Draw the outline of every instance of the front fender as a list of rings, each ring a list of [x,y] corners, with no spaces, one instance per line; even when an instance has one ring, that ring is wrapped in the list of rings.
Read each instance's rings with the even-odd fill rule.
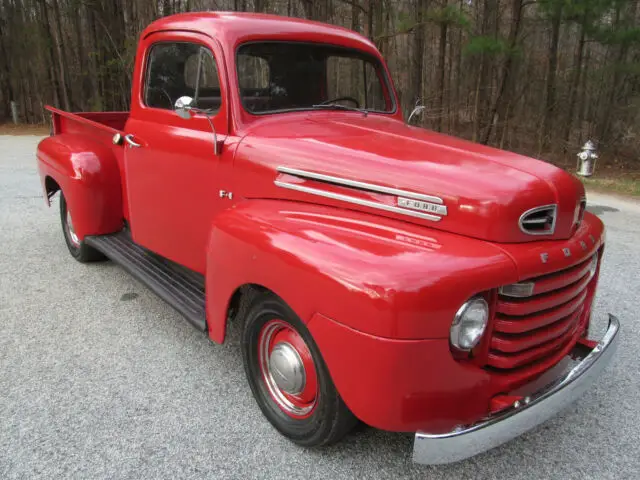
[[[259,284],[271,290],[287,302],[304,322],[308,323],[315,313],[320,313],[352,329],[381,337],[400,339],[447,338],[453,315],[462,303],[476,293],[518,280],[513,261],[499,249],[489,243],[398,221],[352,211],[317,205],[271,200],[252,200],[242,202],[223,212],[217,217],[211,233],[207,264],[207,314],[212,341],[224,341],[227,310],[230,298],[238,287],[245,284]]]
[[[63,192],[73,219],[74,229],[81,239],[88,235],[96,235],[116,232],[122,228],[123,210],[121,178],[117,160],[109,147],[89,137],[75,134],[61,134],[41,140],[37,152],[38,168],[47,199],[47,177],[52,178]]]

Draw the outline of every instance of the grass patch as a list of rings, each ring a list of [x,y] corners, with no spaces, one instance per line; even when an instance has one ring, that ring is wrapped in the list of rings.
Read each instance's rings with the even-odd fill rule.
[[[49,125],[42,125],[20,124],[16,125],[12,124],[0,124],[0,135],[48,135],[50,131]]]
[[[590,177],[581,179],[585,187],[595,191],[620,194],[637,197],[640,197],[640,178],[626,177],[620,177],[610,178],[612,177],[596,178]]]

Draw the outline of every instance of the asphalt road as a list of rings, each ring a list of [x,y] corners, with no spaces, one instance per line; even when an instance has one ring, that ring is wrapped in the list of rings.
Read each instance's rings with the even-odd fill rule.
[[[637,306],[640,287],[640,205],[600,195],[590,195],[590,208],[606,222],[608,240],[595,311],[595,334],[603,331],[607,311],[620,317],[623,336],[617,358],[597,385],[576,404],[541,427],[501,447],[458,464],[436,467],[416,466],[410,460],[412,437],[363,427],[335,446],[322,450],[308,450],[293,445],[278,434],[262,416],[245,381],[236,329],[232,329],[230,341],[222,346],[212,344],[161,301],[111,262],[86,266],[71,259],[63,240],[57,208],[47,209],[41,195],[34,154],[38,137],[0,136],[0,478],[303,478],[307,479],[494,478],[640,478],[640,381],[637,356],[640,346]]]

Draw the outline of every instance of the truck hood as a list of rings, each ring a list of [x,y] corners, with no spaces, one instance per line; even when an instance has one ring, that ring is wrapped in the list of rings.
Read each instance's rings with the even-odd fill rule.
[[[584,189],[580,181],[568,173],[545,162],[410,126],[396,120],[374,115],[364,116],[354,112],[312,112],[303,114],[275,115],[254,124],[238,147],[235,163],[243,174],[234,188],[242,197],[288,199],[362,211],[425,225],[429,227],[495,242],[519,242],[569,238],[578,227],[584,208]],[[519,224],[524,213],[539,207],[548,207],[532,218],[535,227],[536,219],[546,224],[547,229],[531,230]],[[550,216],[555,204],[555,220]]]

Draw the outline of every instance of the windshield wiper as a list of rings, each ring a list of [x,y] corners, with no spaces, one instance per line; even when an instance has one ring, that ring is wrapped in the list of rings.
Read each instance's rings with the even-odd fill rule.
[[[361,112],[365,117],[369,114],[368,110],[350,106],[339,104],[315,104],[310,107],[317,109],[336,110],[351,111]]]

